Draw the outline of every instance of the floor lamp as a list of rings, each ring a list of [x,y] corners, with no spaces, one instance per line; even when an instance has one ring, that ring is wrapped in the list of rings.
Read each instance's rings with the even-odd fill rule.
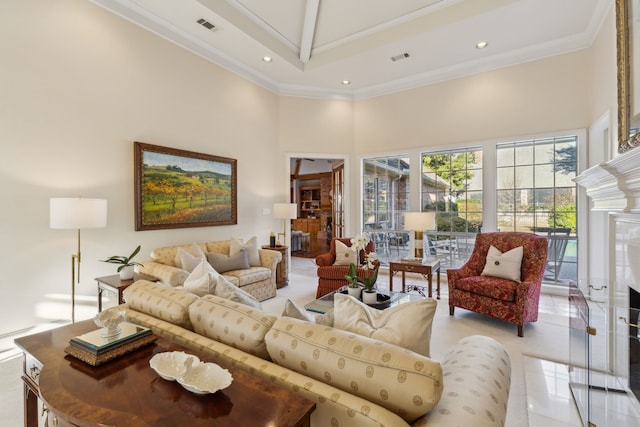
[[[414,247],[414,255],[416,258],[423,259],[424,255],[423,246],[423,234],[424,230],[434,230],[436,227],[436,221],[435,212],[407,212],[404,216],[404,230],[414,231],[415,240]]]
[[[283,233],[279,233],[278,234],[278,242],[279,240],[279,236],[282,234],[284,240],[283,244],[286,244],[286,232],[287,220],[296,219],[297,217],[297,203],[275,203],[273,206],[273,213],[275,218],[279,219],[283,219]]]
[[[77,229],[77,253],[71,255],[71,321],[75,324],[75,285],[80,282],[80,264],[81,260],[80,241],[80,230],[86,228],[98,228],[105,227],[107,223],[107,200],[103,199],[71,198],[50,198],[50,228],[55,229]],[[77,278],[76,275],[76,262],[77,264]]]

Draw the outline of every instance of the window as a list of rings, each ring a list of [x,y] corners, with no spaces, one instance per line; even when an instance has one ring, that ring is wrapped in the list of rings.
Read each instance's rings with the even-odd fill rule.
[[[547,268],[544,281],[558,282],[577,279],[577,244],[576,231],[577,189],[573,179],[576,175],[577,167],[577,136],[572,135],[564,137],[535,139],[497,144],[497,229],[530,232],[547,235],[549,242]]]
[[[376,246],[376,252],[380,257],[383,264],[401,255],[401,251],[408,253],[408,234],[400,230],[401,215],[408,210],[410,185],[410,162],[408,157],[383,157],[363,159],[363,220],[362,229],[369,233]]]
[[[429,250],[431,254],[441,257],[448,266],[458,266],[465,262],[472,251],[475,240],[474,235],[481,230],[483,206],[482,169],[482,150],[477,147],[424,153],[422,157],[422,211],[436,211],[437,230],[429,235]]]

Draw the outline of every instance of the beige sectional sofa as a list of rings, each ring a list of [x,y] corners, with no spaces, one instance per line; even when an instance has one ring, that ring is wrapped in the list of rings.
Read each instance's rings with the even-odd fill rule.
[[[277,317],[248,306],[211,295],[199,297],[180,289],[166,287],[140,280],[125,290],[125,303],[120,307],[126,311],[129,321],[152,328],[155,334],[206,355],[213,361],[224,361],[302,395],[317,403],[311,419],[311,426],[360,427],[447,426],[504,427],[511,374],[510,359],[503,346],[489,337],[473,336],[462,339],[450,349],[444,360],[438,362],[398,346],[335,328],[289,317]]]
[[[259,302],[276,296],[276,273],[277,265],[282,258],[281,252],[261,248],[257,251],[259,258],[259,265],[250,266],[246,268],[238,269],[222,272],[223,276],[230,282],[255,297]],[[138,272],[158,278],[161,283],[173,287],[183,285],[190,272],[176,265],[176,257],[179,248],[188,251],[192,245],[179,245],[156,248],[151,253],[151,260],[146,261],[138,268]],[[222,241],[211,241],[197,244],[205,254],[212,253],[226,255],[230,255],[231,239]]]

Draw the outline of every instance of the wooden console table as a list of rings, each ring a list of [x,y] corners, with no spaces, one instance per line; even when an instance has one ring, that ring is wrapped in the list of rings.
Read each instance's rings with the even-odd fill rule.
[[[71,338],[96,329],[92,319],[14,340],[24,353],[23,367],[24,395],[25,404],[24,427],[38,427],[38,398],[48,410],[48,426],[125,426],[129,427],[220,426],[250,426],[254,425],[310,427],[310,415],[315,408],[314,402],[219,360],[214,361],[229,370],[234,379],[230,387],[212,394],[196,395],[186,390],[176,382],[164,380],[150,368],[149,361],[154,354],[167,351],[183,351],[194,354],[206,361],[211,358],[162,339],[102,365],[94,367],[63,353]]]
[[[432,277],[433,273],[437,273],[437,299],[440,299],[440,262],[437,260],[427,260],[420,262],[422,263],[407,261],[397,260],[389,262],[389,282],[390,290],[393,290],[393,277],[396,272],[402,272],[402,292],[405,292],[405,272],[419,273],[428,281],[428,297],[432,298]]]

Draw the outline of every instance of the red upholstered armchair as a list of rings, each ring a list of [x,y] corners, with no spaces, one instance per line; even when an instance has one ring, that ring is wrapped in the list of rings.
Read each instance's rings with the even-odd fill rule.
[[[351,238],[338,238],[331,240],[329,252],[318,256],[315,261],[317,266],[318,285],[317,289],[316,298],[319,298],[348,284],[344,277],[348,274],[349,265],[333,265],[336,259],[336,254],[335,241],[339,240],[350,247],[351,245]],[[365,254],[375,251],[375,243],[372,240],[359,255],[361,263],[364,263]],[[366,271],[362,265],[357,268],[359,278],[365,278]]]
[[[492,232],[477,235],[474,248],[470,258],[460,269],[447,269],[450,315],[454,314],[455,306],[510,322],[518,326],[518,336],[522,337],[524,324],[537,321],[540,290],[546,263],[547,251],[547,238],[535,234],[518,232]],[[523,246],[523,255],[521,267],[521,283],[511,280],[481,275],[485,265],[488,251],[492,245],[503,253],[519,246]]]

